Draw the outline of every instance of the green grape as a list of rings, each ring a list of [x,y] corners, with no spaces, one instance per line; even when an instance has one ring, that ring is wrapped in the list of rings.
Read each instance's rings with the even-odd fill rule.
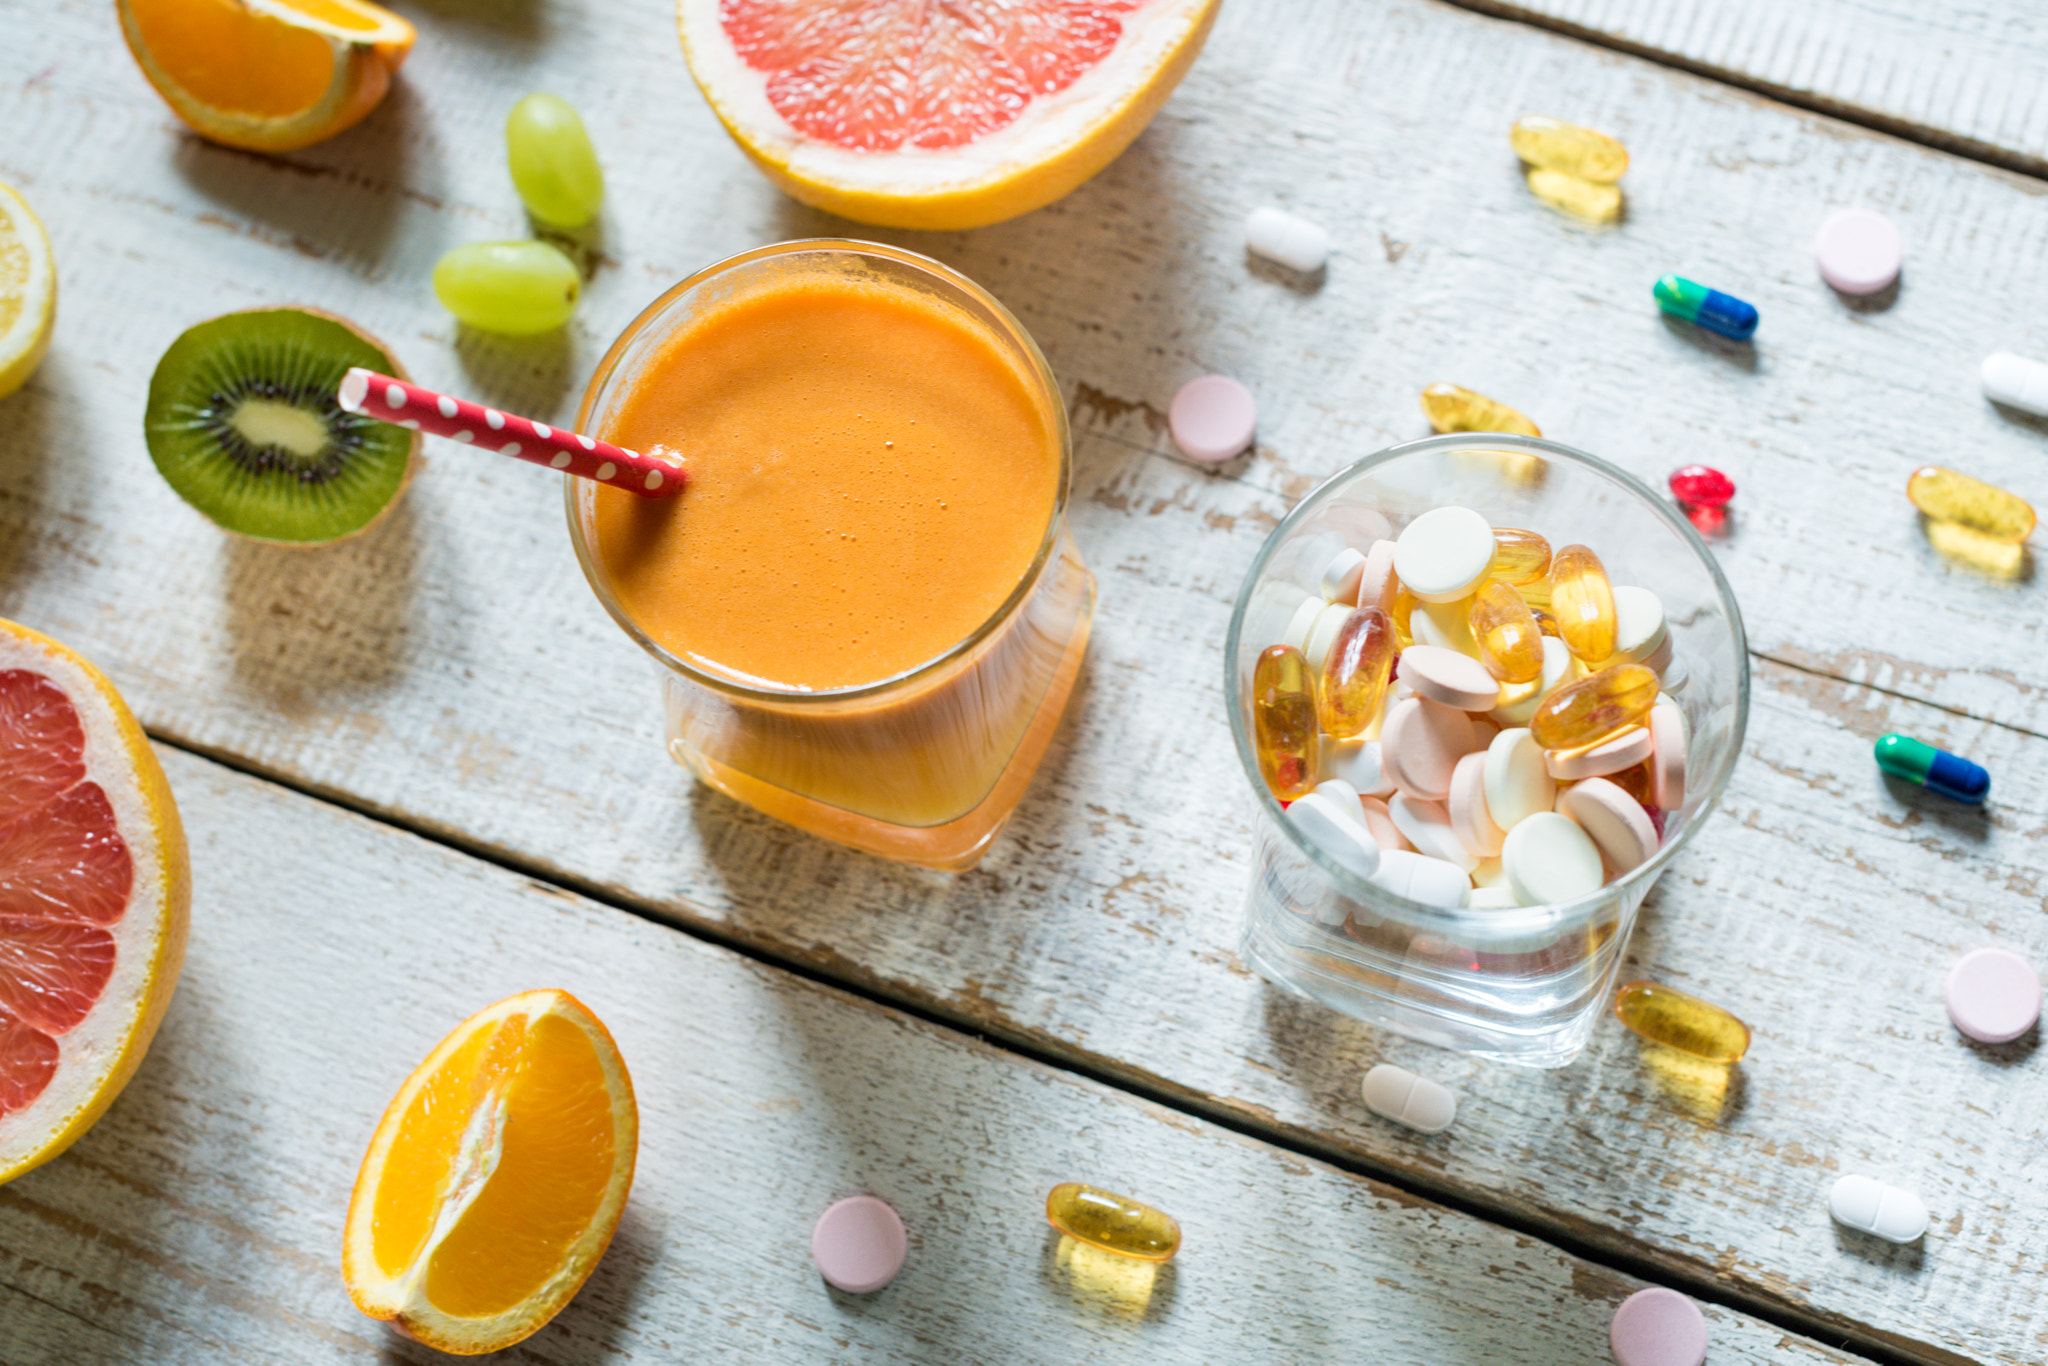
[[[556,247],[537,241],[462,244],[443,255],[433,271],[433,287],[442,304],[462,323],[482,330],[510,334],[531,334],[555,329],[570,319],[580,293],[581,281],[574,263]]]
[[[558,96],[535,92],[516,103],[505,123],[509,168],[514,184],[533,217],[545,224],[565,228],[580,227],[597,215],[604,195],[603,173],[583,124],[574,107]]]

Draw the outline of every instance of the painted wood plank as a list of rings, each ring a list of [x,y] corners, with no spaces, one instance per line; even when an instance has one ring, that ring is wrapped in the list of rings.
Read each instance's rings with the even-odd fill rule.
[[[1820,1133],[1684,1128],[1683,1169],[1622,1039],[1561,1078],[1458,1075],[1500,1102],[1499,1129],[1451,1162],[1367,1123],[1350,1100],[1357,1071],[1390,1044],[1273,995],[1233,964],[1246,820],[1220,715],[1218,643],[1243,565],[1291,499],[1346,458],[1422,432],[1415,391],[1454,378],[1526,408],[1553,433],[1653,478],[1691,458],[1723,464],[1742,484],[1735,532],[1718,549],[1766,665],[1750,751],[1728,809],[1653,903],[1642,965],[1766,1019],[1799,989],[1775,964],[1831,960],[1853,935],[1843,981],[1912,984],[1988,928],[2024,939],[2042,895],[2033,739],[2048,726],[2036,581],[1983,579],[1937,561],[1897,495],[1906,471],[1933,450],[2042,500],[2041,428],[1993,411],[1973,393],[1976,357],[1994,345],[2048,354],[2027,302],[2045,281],[2040,187],[1568,41],[1428,5],[1318,6],[1292,29],[1229,6],[1215,44],[1153,129],[1106,174],[1052,210],[973,235],[892,234],[981,278],[1022,314],[1068,382],[1080,427],[1074,520],[1104,589],[1092,664],[1072,720],[995,859],[972,878],[932,880],[826,849],[692,788],[660,755],[650,672],[577,582],[549,481],[445,447],[391,522],[357,543],[304,554],[226,543],[154,481],[136,430],[149,368],[175,331],[220,307],[308,298],[341,309],[392,340],[421,378],[559,421],[604,342],[657,289],[704,261],[764,239],[848,228],[783,202],[741,161],[687,90],[658,3],[490,17],[458,0],[437,11],[400,95],[356,133],[281,161],[219,151],[176,133],[91,4],[37,11],[33,72],[0,94],[33,135],[0,148],[0,172],[46,211],[67,273],[58,348],[0,431],[0,610],[68,637],[111,669],[160,734],[788,957],[1469,1198],[1911,1352],[2026,1361],[2041,1324],[1972,1307],[1975,1288],[2034,1282],[1969,1237],[1931,1272],[1841,1251],[1812,1201],[1830,1162],[1892,1115],[1868,1079],[1920,1086],[1941,1031],[1916,986],[1870,1048],[1814,1033],[1783,1092],[1832,1096]],[[576,324],[559,339],[519,345],[454,334],[423,285],[445,245],[524,231],[496,158],[495,120],[519,93],[546,83],[584,103],[615,176],[602,260]],[[1570,110],[1625,133],[1638,154],[1626,227],[1594,234],[1552,218],[1523,192],[1500,130],[1522,109]],[[1811,279],[1804,224],[1837,195],[1869,198],[1908,225],[1916,256],[1889,311],[1848,311]],[[1862,753],[1878,717],[1996,764],[2001,804],[1975,833],[1878,787]],[[1246,376],[1266,405],[1259,453],[1216,477],[1166,456],[1159,415],[1180,381],[1212,368]],[[1767,319],[1755,352],[1724,351],[1656,320],[1647,282],[1674,266],[1752,297]],[[1340,252],[1319,288],[1300,289],[1243,260],[1240,214],[1272,198],[1337,227]],[[1929,930],[1914,917],[1937,875],[1963,868],[1970,893]],[[1993,1234],[2024,1247],[2039,1213],[2018,1201]],[[1960,1188],[1937,1140],[1900,1154]],[[1754,921],[1785,927],[1770,960],[1728,956],[1757,950]],[[1968,1313],[1914,1292],[1937,1272]],[[1475,96],[1472,70],[1503,73]]]
[[[1612,1307],[1643,1283],[1534,1240],[976,1042],[170,750],[163,757],[194,842],[197,893],[190,956],[161,1035],[130,1089],[70,1154],[0,1189],[0,1294],[9,1362],[443,1361],[356,1313],[337,1272],[340,1227],[362,1148],[392,1090],[441,1035],[473,1009],[536,984],[568,988],[606,1020],[631,1068],[643,1124],[635,1184],[622,1229],[591,1280],[558,1321],[503,1358],[519,1362],[658,1361],[1029,1362],[1349,1359],[1582,1363],[1603,1355]],[[1154,1199],[1183,1222],[1185,1251],[1156,1277],[1064,1247],[1041,1216],[1045,1190],[1077,1175]],[[882,1195],[906,1218],[912,1253],[898,1281],[871,1297],[831,1292],[809,1262],[810,1224],[831,1201],[859,1191]],[[1707,1307],[1716,1362],[1820,1363],[1851,1359],[1721,1307]]]
[[[1905,0],[1820,0],[1792,7],[1763,0],[1451,0],[1467,8],[1541,24],[1728,80],[1815,108],[2037,175],[2048,174],[2048,32],[2038,7],[2025,0],[1976,0],[1928,5]]]

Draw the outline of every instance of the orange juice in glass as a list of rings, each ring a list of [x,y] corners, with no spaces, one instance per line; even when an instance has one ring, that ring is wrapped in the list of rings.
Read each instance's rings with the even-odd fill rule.
[[[1070,455],[1066,415],[1048,366],[1020,324],[986,292],[936,261],[878,244],[823,240],[777,244],[726,260],[682,282],[651,305],[614,344],[586,389],[578,429],[634,450],[662,447],[683,459],[688,482],[679,497],[652,500],[585,480],[566,481],[571,540],[594,592],[621,627],[661,663],[670,752],[708,784],[786,822],[855,848],[936,868],[971,868],[1013,810],[1050,740],[1078,672],[1092,618],[1095,586],[1065,527]]]

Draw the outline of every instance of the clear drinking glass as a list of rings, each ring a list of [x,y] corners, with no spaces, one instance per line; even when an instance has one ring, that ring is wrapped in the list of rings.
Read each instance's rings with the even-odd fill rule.
[[[651,639],[610,590],[592,550],[594,483],[567,478],[565,492],[571,540],[591,588],[614,620],[660,664],[670,754],[704,781],[733,798],[825,838],[888,857],[946,870],[972,867],[1009,816],[1046,750],[1078,673],[1092,621],[1095,584],[1068,532],[1066,513],[1071,464],[1069,429],[1055,379],[1029,334],[999,302],[959,273],[923,256],[879,244],[825,239],[776,244],[729,258],[681,282],[650,305],[623,333],[594,372],[579,412],[579,430],[603,436],[615,406],[668,340],[702,307],[790,277],[791,272],[837,275],[933,298],[956,310],[1027,375],[1055,430],[1060,453],[1057,488],[1035,558],[1010,595],[987,620],[938,656],[895,676],[851,687],[803,691],[752,685],[694,666]]]
[[[1561,1067],[1578,1055],[1608,1001],[1639,904],[1718,801],[1741,747],[1747,719],[1749,682],[1744,631],[1734,597],[1713,556],[1677,509],[1623,469],[1554,442],[1468,432],[1425,439],[1382,450],[1338,472],[1307,495],[1269,536],[1250,568],[1233,612],[1225,649],[1230,726],[1257,811],[1242,951],[1246,961],[1271,982],[1376,1026],[1459,1052],[1536,1067]],[[1342,867],[1303,837],[1260,778],[1252,741],[1251,682],[1258,653],[1282,639],[1290,617],[1336,549],[1394,535],[1418,514],[1446,504],[1470,507],[1496,525],[1533,529],[1553,545],[1586,544],[1600,555],[1613,581],[1648,588],[1662,600],[1675,654],[1663,684],[1685,713],[1690,736],[1687,794],[1683,808],[1666,814],[1663,845],[1649,861],[1585,898],[1561,904],[1506,910],[1435,909],[1393,896]]]

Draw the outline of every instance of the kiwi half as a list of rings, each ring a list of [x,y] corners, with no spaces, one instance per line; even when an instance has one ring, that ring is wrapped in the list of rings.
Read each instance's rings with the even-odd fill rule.
[[[166,351],[152,376],[145,418],[146,442],[158,470],[181,497],[227,531],[269,541],[304,544],[330,542],[362,531],[395,503],[417,465],[420,434],[341,410],[335,394],[348,368],[361,366],[401,378],[410,378],[381,344],[343,319],[315,310],[278,307],[227,314],[188,329]]]

